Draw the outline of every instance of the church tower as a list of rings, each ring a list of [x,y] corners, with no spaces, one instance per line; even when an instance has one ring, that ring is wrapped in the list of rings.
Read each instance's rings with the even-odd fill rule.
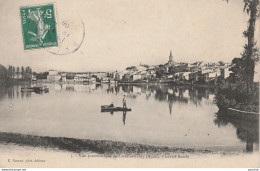
[[[174,63],[173,60],[172,51],[171,49],[170,54],[168,64],[172,65]]]

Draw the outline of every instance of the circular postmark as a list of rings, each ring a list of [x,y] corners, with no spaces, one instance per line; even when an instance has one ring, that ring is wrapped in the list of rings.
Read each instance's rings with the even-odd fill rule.
[[[85,26],[83,21],[78,19],[64,19],[57,23],[58,27],[58,47],[56,47],[48,48],[48,52],[55,55],[64,55],[73,53],[80,49],[81,46],[85,38]]]

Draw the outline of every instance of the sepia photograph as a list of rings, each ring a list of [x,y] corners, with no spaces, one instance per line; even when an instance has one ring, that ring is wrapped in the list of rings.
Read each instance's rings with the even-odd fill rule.
[[[260,0],[77,0],[0,0],[0,168],[159,168],[260,168],[259,135],[259,91],[260,67],[259,60],[260,24]]]

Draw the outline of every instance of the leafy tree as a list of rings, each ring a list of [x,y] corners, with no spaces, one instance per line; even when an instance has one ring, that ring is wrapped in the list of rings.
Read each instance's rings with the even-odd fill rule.
[[[129,66],[131,67],[127,67],[126,70],[131,70],[136,71],[137,70],[136,66]]]
[[[255,35],[255,28],[256,20],[259,18],[260,14],[259,12],[260,8],[260,4],[259,0],[244,0],[244,12],[246,12],[249,16],[248,26],[247,30],[243,32],[244,37],[247,38],[247,43],[244,47],[244,49],[241,55],[242,56],[240,60],[235,58],[232,62],[235,66],[233,69],[235,71],[233,75],[233,78],[238,79],[237,82],[240,81],[244,82],[246,87],[247,100],[250,100],[249,99],[254,92],[254,84],[253,86],[254,76],[255,65],[259,60],[259,49],[256,45],[256,43],[254,39]]]
[[[24,79],[25,75],[25,71],[23,66],[22,65],[21,70],[22,79]]]
[[[15,72],[15,67],[13,66],[11,67],[12,73],[12,78],[14,78]]]
[[[6,79],[7,75],[7,70],[4,66],[0,64],[0,79]]]
[[[218,62],[220,66],[224,66],[225,65],[223,61],[220,61]]]
[[[174,66],[170,66],[168,72],[171,74],[175,74],[176,72]]]
[[[16,73],[18,79],[20,72],[20,68],[18,67],[16,69]]]
[[[177,66],[173,66],[169,67],[169,73],[173,74],[179,72],[185,72],[189,71],[188,66],[188,64],[184,63],[184,64]]]
[[[11,66],[9,64],[7,71],[7,78],[11,78]]]
[[[28,65],[25,69],[25,77],[26,79],[30,79],[32,74],[32,71],[30,67]]]
[[[47,79],[47,77],[49,73],[50,72],[45,72],[41,73],[37,73],[36,78],[39,79]]]
[[[166,71],[164,67],[160,67],[156,69],[156,77],[158,78],[162,78],[166,73]]]
[[[157,67],[161,68],[165,66],[164,65],[161,64]]]
[[[245,86],[246,82],[245,73],[246,64],[246,60],[242,58],[234,58],[232,61],[232,66],[229,70],[233,72],[231,73],[229,78],[230,82],[235,84],[239,84],[243,83]]]
[[[7,77],[9,78],[13,78],[14,76],[15,69],[14,68],[11,64],[10,66],[9,64],[7,72]]]

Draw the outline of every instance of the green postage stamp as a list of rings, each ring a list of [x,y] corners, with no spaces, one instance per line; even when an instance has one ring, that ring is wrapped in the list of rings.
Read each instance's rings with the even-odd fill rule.
[[[54,6],[53,4],[46,4],[48,5],[33,6],[21,7],[20,9],[22,28],[23,32],[24,48],[25,50],[43,48],[55,46],[58,46],[58,42],[57,35]]]

